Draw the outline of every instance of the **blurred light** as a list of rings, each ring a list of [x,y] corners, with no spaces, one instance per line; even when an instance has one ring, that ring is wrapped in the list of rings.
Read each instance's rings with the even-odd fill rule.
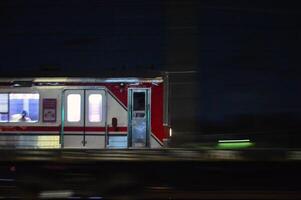
[[[218,143],[217,148],[224,149],[236,149],[245,148],[249,147],[254,146],[254,143],[248,141],[240,142],[234,141],[236,142],[224,142]]]
[[[12,182],[16,180],[12,179],[6,179],[0,178],[0,181],[5,182]]]
[[[250,142],[250,140],[248,139],[242,139],[238,140],[218,140],[219,143],[237,143],[246,142]]]
[[[13,87],[31,87],[32,85],[32,81],[13,81],[12,84]]]
[[[60,146],[59,142],[60,138],[60,136],[40,135],[38,135],[37,138],[36,142],[36,146],[39,148],[59,148]]]
[[[172,129],[170,127],[169,132],[169,136],[172,137]]]
[[[15,172],[16,171],[16,167],[14,166],[12,166],[8,169],[12,172]]]
[[[36,78],[32,81],[37,82],[65,82],[69,79],[64,77],[52,78],[48,77],[46,78]]]
[[[71,191],[44,191],[40,193],[39,198],[44,199],[50,199],[59,198],[57,199],[67,198],[71,197],[73,194],[73,192]]]
[[[32,100],[32,99],[39,100],[39,94],[37,93],[10,93],[9,96],[10,99],[23,100],[25,99]]]
[[[126,83],[139,82],[139,79],[137,78],[109,78],[111,79],[107,79],[103,82],[114,83],[118,83],[122,82]]]

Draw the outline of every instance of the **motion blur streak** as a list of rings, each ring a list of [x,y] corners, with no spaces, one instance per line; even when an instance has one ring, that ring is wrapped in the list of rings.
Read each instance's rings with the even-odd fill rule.
[[[71,191],[43,191],[42,193],[41,191],[39,198],[43,199],[60,198],[58,199],[63,198],[67,198],[73,195],[73,192]]]

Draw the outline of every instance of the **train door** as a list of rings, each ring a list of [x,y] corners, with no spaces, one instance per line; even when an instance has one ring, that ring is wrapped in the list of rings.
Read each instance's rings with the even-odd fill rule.
[[[62,147],[67,148],[106,148],[106,139],[107,134],[106,125],[106,94],[105,90],[101,89],[93,90],[86,89],[78,90],[73,90],[65,90],[63,94],[62,115],[62,120],[61,139]]]
[[[150,90],[148,89],[129,89],[128,92],[128,128],[128,146],[131,148],[142,148],[149,147],[150,127]]]

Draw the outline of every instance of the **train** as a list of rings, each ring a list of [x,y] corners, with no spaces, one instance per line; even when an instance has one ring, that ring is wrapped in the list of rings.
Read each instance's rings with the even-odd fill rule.
[[[118,78],[83,78],[69,77],[15,78],[0,78],[0,148],[78,148],[88,149],[145,148],[162,148],[168,146],[172,131],[169,121],[169,90],[168,77],[164,76],[147,78],[126,77]]]

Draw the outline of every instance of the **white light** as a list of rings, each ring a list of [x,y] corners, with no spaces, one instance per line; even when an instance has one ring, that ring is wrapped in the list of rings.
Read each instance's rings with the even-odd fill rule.
[[[39,94],[31,93],[11,93],[10,95],[10,99],[23,99],[21,100],[30,99],[34,99],[38,100],[39,98]]]
[[[102,119],[101,112],[102,114],[102,95],[100,94],[91,94],[89,97],[89,121],[92,122],[100,122]]]
[[[81,118],[81,98],[80,94],[69,94],[67,97],[67,118],[68,122],[79,122]]]
[[[170,127],[169,132],[169,136],[172,137],[172,129]]]
[[[39,198],[44,199],[52,199],[57,198],[55,199],[60,198],[58,199],[64,198],[68,198],[72,196],[74,192],[72,191],[43,191],[39,194]]]
[[[137,78],[112,78],[104,80],[104,82],[113,83],[117,83],[121,82],[126,83],[139,82],[139,79]]]

